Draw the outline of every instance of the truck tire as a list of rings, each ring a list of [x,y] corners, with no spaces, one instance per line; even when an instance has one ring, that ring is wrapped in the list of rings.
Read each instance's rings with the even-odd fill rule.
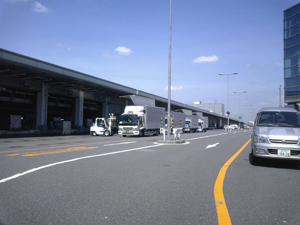
[[[126,135],[123,135],[121,136],[126,137]]]
[[[107,130],[104,131],[104,136],[110,136],[110,132]]]
[[[145,136],[144,131],[143,130],[139,132],[139,136],[141,137]]]

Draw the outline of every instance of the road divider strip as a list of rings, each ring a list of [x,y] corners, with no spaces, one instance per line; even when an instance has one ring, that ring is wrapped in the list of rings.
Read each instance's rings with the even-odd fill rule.
[[[217,213],[218,217],[219,225],[231,225],[231,221],[225,201],[224,195],[223,192],[223,184],[227,169],[233,161],[244,149],[249,143],[251,140],[250,138],[245,145],[237,152],[224,164],[219,173],[215,183],[214,190],[215,201]]]

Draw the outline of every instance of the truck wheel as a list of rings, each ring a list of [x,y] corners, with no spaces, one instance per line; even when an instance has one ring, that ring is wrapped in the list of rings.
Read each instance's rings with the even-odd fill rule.
[[[92,136],[97,136],[96,132],[94,131],[90,134],[92,134]]]
[[[107,130],[104,131],[104,136],[109,136],[110,134],[111,133]]]
[[[123,135],[121,136],[126,137],[126,135]]]

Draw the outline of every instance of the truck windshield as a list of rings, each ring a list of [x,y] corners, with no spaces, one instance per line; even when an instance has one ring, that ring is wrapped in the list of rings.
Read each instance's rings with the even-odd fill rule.
[[[124,126],[129,125],[138,125],[138,116],[136,115],[121,115],[119,119],[119,125],[124,125],[122,126],[126,125]]]
[[[300,116],[298,112],[262,112],[258,115],[257,120],[257,126],[261,126],[278,127],[300,127]]]

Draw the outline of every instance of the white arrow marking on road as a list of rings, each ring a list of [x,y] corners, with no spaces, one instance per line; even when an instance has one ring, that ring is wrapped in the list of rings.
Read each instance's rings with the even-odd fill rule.
[[[206,149],[209,148],[215,147],[220,143],[216,143],[212,145],[208,145],[206,148]]]

